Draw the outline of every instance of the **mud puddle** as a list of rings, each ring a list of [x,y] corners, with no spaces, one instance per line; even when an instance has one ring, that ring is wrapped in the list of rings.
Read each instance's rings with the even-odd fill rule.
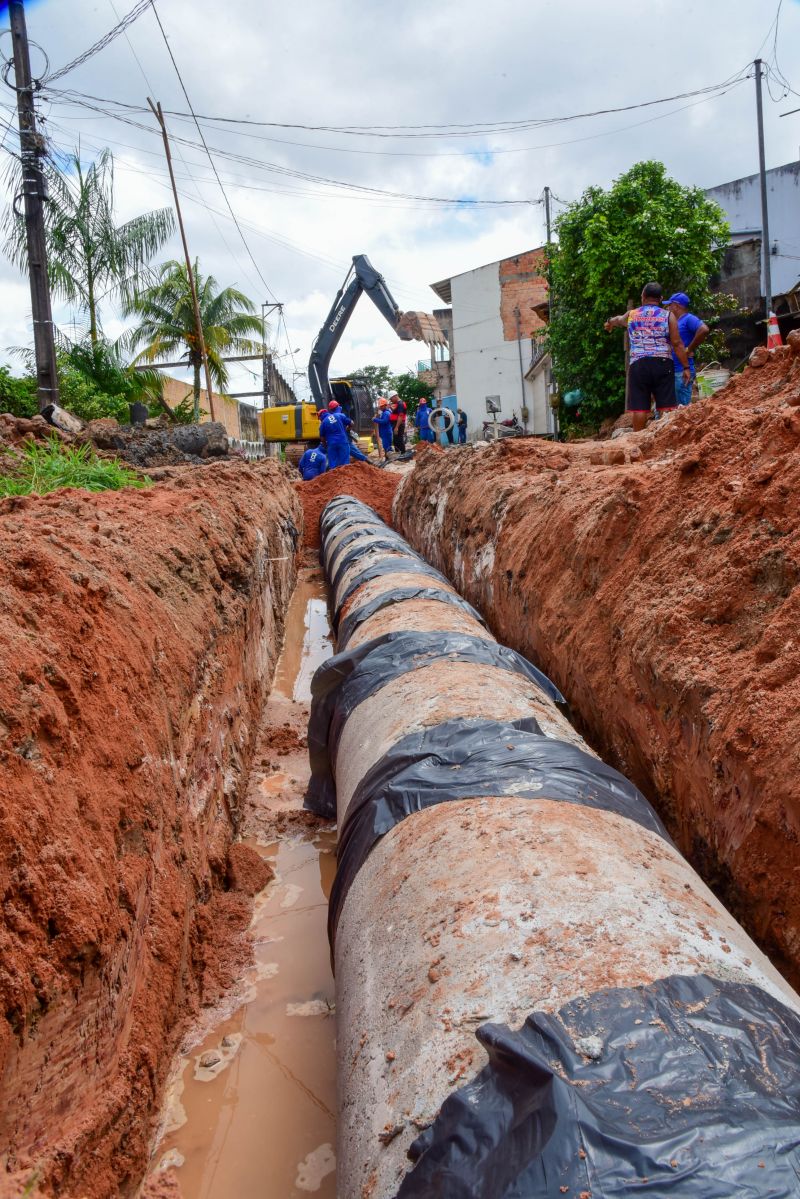
[[[246,804],[243,838],[273,865],[275,878],[256,899],[251,929],[255,962],[212,1025],[195,1034],[194,1042],[177,1062],[162,1118],[163,1131],[153,1158],[154,1171],[173,1166],[185,1199],[228,1199],[255,1195],[265,1199],[299,1199],[310,1194],[326,1199],[335,1197],[335,1011],[326,927],[327,900],[335,869],[334,830],[302,812],[302,798],[309,778],[305,742],[311,676],[331,651],[324,585],[319,570],[302,571],[287,616],[285,644],[265,711]]]

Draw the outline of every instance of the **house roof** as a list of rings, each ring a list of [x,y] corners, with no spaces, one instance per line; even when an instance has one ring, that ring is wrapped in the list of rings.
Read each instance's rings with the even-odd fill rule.
[[[449,305],[452,303],[451,285],[451,279],[447,279],[430,285],[432,289],[442,301]]]

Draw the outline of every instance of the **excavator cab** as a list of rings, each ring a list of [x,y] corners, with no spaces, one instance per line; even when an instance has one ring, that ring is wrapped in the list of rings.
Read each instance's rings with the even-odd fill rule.
[[[374,414],[374,405],[372,395],[366,382],[361,379],[342,379],[330,380],[331,396],[338,401],[344,411],[351,420],[355,431],[359,437],[370,437],[373,432],[372,418]]]

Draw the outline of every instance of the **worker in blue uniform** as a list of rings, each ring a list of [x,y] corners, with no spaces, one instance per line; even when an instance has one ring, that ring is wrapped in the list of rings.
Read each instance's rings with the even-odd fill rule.
[[[385,461],[393,445],[393,429],[388,398],[380,397],[378,401],[378,410],[372,419],[377,427],[376,431],[378,435],[378,455],[380,461]]]
[[[419,440],[430,442],[435,442],[435,435],[433,430],[430,425],[430,410],[426,398],[422,397],[419,402],[414,418],[414,422],[417,428]]]
[[[304,481],[308,481],[327,471],[328,462],[325,454],[318,443],[312,443],[305,451],[298,463],[298,469]]]
[[[324,446],[327,458],[327,469],[331,470],[348,464],[350,460],[350,443],[346,423],[337,415],[336,410],[329,409],[318,411],[318,417],[320,424],[320,440]]]

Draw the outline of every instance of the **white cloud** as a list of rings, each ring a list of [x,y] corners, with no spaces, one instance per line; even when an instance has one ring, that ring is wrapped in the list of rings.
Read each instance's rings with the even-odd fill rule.
[[[756,55],[775,9],[746,0],[705,0],[685,13],[668,0],[651,0],[644,14],[622,2],[600,5],[594,0],[497,0],[489,7],[477,0],[405,1],[306,0],[290,5],[242,0],[159,0],[159,12],[197,112],[310,125],[426,124],[565,115],[685,92],[728,77]],[[702,103],[692,101],[488,138],[412,139],[349,137],[310,130],[250,127],[248,136],[222,124],[205,133],[212,147],[286,168],[407,194],[538,200],[546,183],[560,199],[572,200],[589,184],[605,185],[639,159],[660,158],[681,182],[709,186],[757,169],[753,83],[749,80],[728,95]],[[255,165],[215,158],[252,253],[273,295],[282,300],[298,368],[305,369],[310,347],[354,253],[367,253],[385,276],[400,306],[431,309],[440,303],[428,287],[430,282],[541,243],[545,232],[541,206],[455,210],[389,197],[351,198]],[[80,143],[87,158],[106,143],[116,152],[119,219],[170,202],[161,147],[150,113],[130,115],[150,133],[66,103],[43,104],[49,134],[60,147]],[[147,13],[122,37],[56,85],[141,106],[149,93],[169,109],[185,110],[184,99],[152,13]],[[190,248],[222,284],[237,284],[259,305],[268,296],[234,226],[201,149],[175,146]],[[28,9],[29,30],[58,68],[115,23],[110,0],[40,0]],[[338,372],[379,360],[401,370],[425,355],[425,346],[399,342],[365,299],[344,335],[332,367]],[[8,262],[0,263],[0,346],[17,345],[30,325],[24,286]],[[788,106],[766,102],[768,161],[773,166],[796,158],[800,117],[778,118]],[[800,7],[795,1],[783,8],[779,54],[785,70],[799,59]],[[192,124],[170,116],[171,134],[196,141]],[[250,389],[252,378],[242,370],[233,377],[238,390]],[[111,309],[105,314],[109,331],[120,328]],[[288,355],[281,360],[288,377],[294,367]],[[291,348],[280,329],[278,351]],[[166,252],[180,257],[177,237]],[[120,14],[132,5],[114,0]]]

